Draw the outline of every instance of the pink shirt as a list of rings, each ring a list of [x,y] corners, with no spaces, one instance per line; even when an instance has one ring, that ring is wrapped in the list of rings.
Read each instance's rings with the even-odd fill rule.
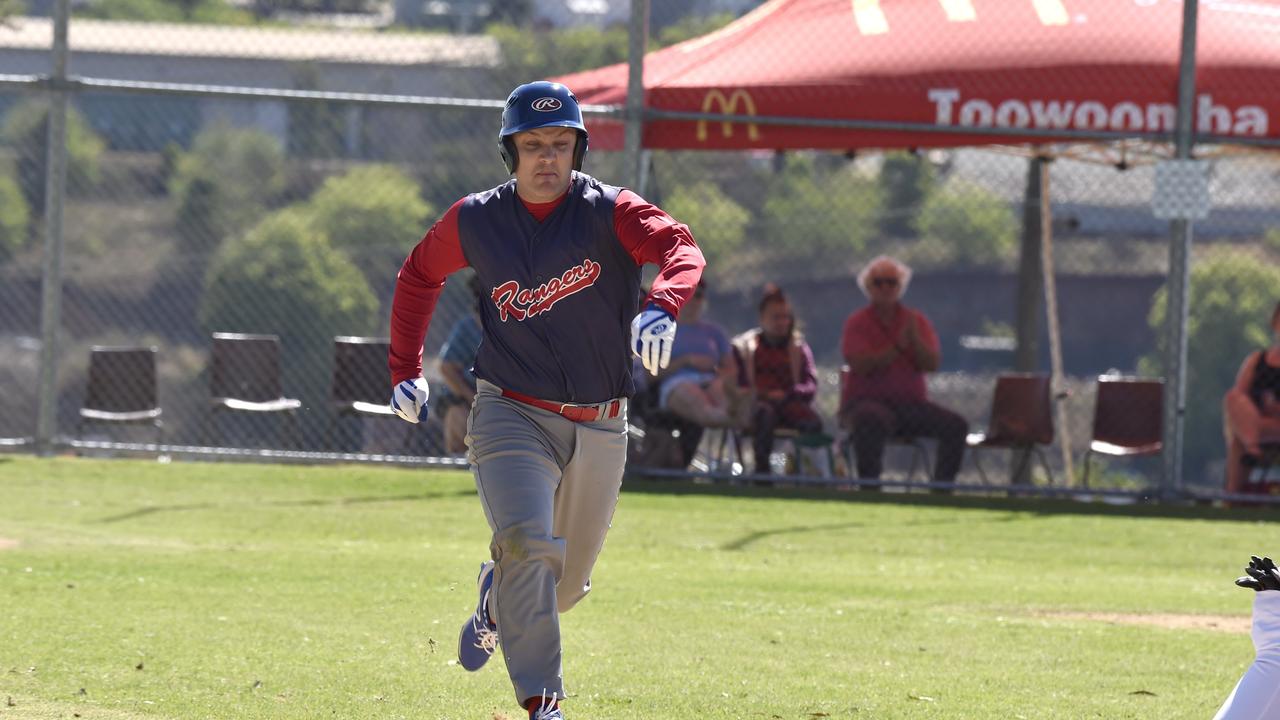
[[[842,338],[842,355],[851,366],[853,357],[883,352],[896,342],[902,342],[902,350],[887,367],[863,375],[848,373],[841,399],[842,406],[853,399],[878,399],[901,402],[921,402],[926,400],[925,374],[916,366],[913,352],[900,340],[907,322],[915,322],[918,338],[937,354],[940,346],[936,333],[926,316],[899,303],[890,322],[885,324],[870,305],[851,314],[845,322]]]

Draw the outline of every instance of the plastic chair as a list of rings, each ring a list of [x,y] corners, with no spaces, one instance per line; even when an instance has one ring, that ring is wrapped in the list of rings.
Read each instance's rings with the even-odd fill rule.
[[[1050,384],[1050,378],[1043,374],[1010,373],[998,375],[994,391],[992,407],[987,433],[970,433],[967,438],[967,445],[972,450],[1002,448],[1017,451],[1018,462],[1011,477],[1020,477],[1026,472],[1033,452],[1039,460],[1051,484],[1053,480],[1052,473],[1041,447],[1051,445],[1054,439]],[[980,463],[979,453],[973,452],[974,463],[985,484],[989,481]]]
[[[161,442],[163,429],[162,411],[157,399],[156,346],[142,346],[119,347],[93,346],[91,351],[85,400],[78,413],[77,436],[81,436],[86,425],[90,423],[123,424],[150,424],[155,428],[157,445]]]
[[[211,419],[222,411],[243,412],[257,414],[284,413],[290,424],[291,441],[296,448],[299,439],[296,411],[302,406],[300,400],[284,396],[282,389],[279,336],[232,333],[214,333],[211,354],[210,389]]]
[[[331,445],[333,431],[338,418],[351,416],[374,417],[396,417],[389,405],[390,385],[388,363],[390,344],[387,338],[349,336],[335,336],[334,341],[334,360],[330,391],[331,415],[326,432],[326,446]],[[406,433],[404,443],[407,448],[412,438],[412,433]]]
[[[921,438],[902,434],[892,434],[884,440],[886,448],[892,445],[909,447],[912,451],[910,464],[907,473],[908,482],[914,478],[918,464],[923,469],[926,481],[933,481],[933,466],[927,447]],[[856,477],[856,458],[853,440],[853,428],[847,428],[842,426],[835,441],[843,458],[850,477]],[[852,371],[848,365],[843,365],[840,372],[840,397],[844,398],[844,391]]]
[[[1091,443],[1084,457],[1083,487],[1088,487],[1091,467],[1090,458],[1095,453],[1116,457],[1146,456],[1161,453],[1163,446],[1163,381],[1158,379],[1145,379],[1102,376],[1097,379],[1097,390]]]

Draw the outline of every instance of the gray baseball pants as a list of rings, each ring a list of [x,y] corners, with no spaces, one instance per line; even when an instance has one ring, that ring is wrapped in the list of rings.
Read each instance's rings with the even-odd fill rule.
[[[626,456],[626,404],[617,418],[579,423],[550,412],[502,396],[499,388],[481,379],[469,420],[467,445],[480,499],[493,534],[489,550],[496,565],[489,609],[498,626],[500,646],[519,702],[541,695],[564,697],[559,613],[567,612],[590,591],[590,574],[605,539],[619,495]]]

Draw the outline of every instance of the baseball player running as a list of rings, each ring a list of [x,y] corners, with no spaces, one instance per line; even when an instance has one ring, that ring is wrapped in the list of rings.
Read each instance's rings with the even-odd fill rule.
[[[1263,720],[1280,717],[1280,570],[1271,558],[1252,556],[1245,575],[1236,580],[1236,585],[1257,591],[1254,600],[1252,627],[1252,637],[1256,653],[1255,661],[1242,677],[1215,716],[1213,720]]]
[[[577,99],[565,85],[535,81],[515,88],[507,100],[498,139],[499,151],[513,179],[486,191],[469,195],[452,205],[407,257],[399,273],[392,304],[390,366],[393,385],[392,409],[407,422],[418,423],[427,416],[428,387],[420,372],[423,340],[447,274],[472,266],[487,295],[480,312],[483,337],[474,365],[478,390],[468,422],[468,456],[491,533],[490,560],[480,566],[477,610],[463,625],[459,640],[459,663],[469,671],[479,670],[500,646],[518,700],[535,720],[563,720],[562,656],[558,614],[568,611],[590,591],[591,570],[601,549],[618,499],[626,454],[627,399],[633,393],[631,351],[639,355],[650,374],[667,365],[676,328],[674,318],[699,281],[705,262],[687,227],[627,189],[610,186],[580,172],[588,140]],[[655,263],[661,268],[641,309],[638,301],[643,263]]]

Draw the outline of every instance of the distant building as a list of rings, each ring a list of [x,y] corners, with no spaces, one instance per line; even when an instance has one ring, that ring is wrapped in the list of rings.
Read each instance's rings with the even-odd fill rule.
[[[480,80],[500,62],[499,48],[493,39],[482,36],[122,22],[74,19],[69,28],[69,74],[118,80],[427,96],[475,97],[483,85]],[[185,145],[200,128],[219,121],[262,129],[290,145],[291,108],[299,118],[307,111],[276,98],[248,99],[88,92],[76,98],[81,109],[114,149],[157,150],[174,141]],[[336,111],[345,156],[405,158],[406,149],[423,143],[405,109],[347,105]],[[18,17],[0,26],[0,68],[11,74],[51,74],[52,23],[48,18]]]

